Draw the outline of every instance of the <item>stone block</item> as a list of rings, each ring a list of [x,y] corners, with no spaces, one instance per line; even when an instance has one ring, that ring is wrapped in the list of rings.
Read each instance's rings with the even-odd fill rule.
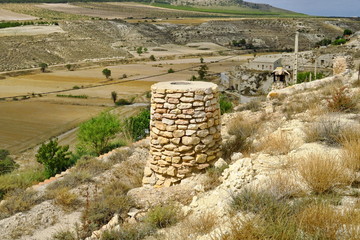
[[[196,134],[196,130],[186,130],[185,134],[186,136],[190,136],[194,134],[195,132]]]
[[[176,138],[179,138],[185,135],[185,131],[183,130],[176,130],[173,132],[173,136]]]
[[[163,123],[167,125],[174,125],[175,121],[175,120],[164,118],[162,119],[162,123]]]
[[[165,103],[165,99],[163,98],[155,98],[154,97],[153,102],[158,103]]]
[[[156,121],[155,123],[155,127],[158,129],[163,131],[166,130],[166,124],[162,123],[164,122]]]
[[[175,121],[175,124],[178,125],[185,125],[189,124],[189,120],[181,119],[179,119]]]
[[[180,100],[181,102],[186,103],[190,103],[194,102],[194,98],[190,97],[181,97]]]
[[[177,128],[177,126],[175,125],[171,125],[173,126],[166,126],[166,131],[172,132],[176,130]]]
[[[165,102],[163,107],[166,109],[176,109],[176,105],[174,104],[166,103]]]
[[[200,143],[200,138],[196,137],[182,137],[182,143],[185,145],[195,145],[199,143]]]
[[[183,110],[183,109],[187,109],[192,108],[192,103],[181,103],[177,105],[177,108]]]
[[[180,100],[176,98],[171,98],[167,99],[167,102],[172,104],[176,104],[180,103]]]
[[[194,107],[199,107],[204,106],[204,102],[200,101],[195,101],[193,104]]]
[[[198,154],[196,157],[196,162],[199,163],[205,163],[207,160],[207,155],[205,154]]]
[[[182,146],[181,146],[178,148],[179,152],[185,152],[189,151],[193,149],[193,146],[188,146],[184,145]]]
[[[169,145],[165,145],[164,147],[166,150],[173,151],[177,146],[173,144],[167,144]]]
[[[167,94],[166,97],[171,98],[180,99],[178,98],[182,97],[182,93],[175,93],[171,94]]]
[[[205,130],[198,130],[197,132],[197,136],[201,137],[202,138],[203,138],[209,135],[209,130],[207,129],[203,129]]]
[[[202,143],[206,145],[208,145],[212,142],[213,142],[214,137],[212,136],[214,135],[208,135],[208,136],[202,139],[201,140]]]
[[[159,144],[163,145],[168,144],[170,140],[168,138],[162,137],[158,137],[158,140]]]
[[[180,143],[181,139],[180,137],[178,138],[172,138],[171,141],[170,139],[171,143],[178,145]]]

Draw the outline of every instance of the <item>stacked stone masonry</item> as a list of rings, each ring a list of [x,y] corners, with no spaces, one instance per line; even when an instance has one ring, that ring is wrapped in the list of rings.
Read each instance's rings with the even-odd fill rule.
[[[221,130],[218,85],[206,82],[196,82],[183,81],[179,82],[163,82],[152,85],[150,140],[150,151],[151,155],[144,172],[143,185],[170,186],[179,182],[193,173],[207,168],[219,158],[221,154]]]

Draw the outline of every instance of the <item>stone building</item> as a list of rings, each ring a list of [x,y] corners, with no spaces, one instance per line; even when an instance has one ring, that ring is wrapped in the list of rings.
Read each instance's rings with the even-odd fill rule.
[[[251,62],[249,64],[249,69],[255,70],[266,71],[272,71],[278,67],[279,67],[283,64],[281,63],[282,59],[280,57],[276,56],[261,56],[257,58],[256,58]]]

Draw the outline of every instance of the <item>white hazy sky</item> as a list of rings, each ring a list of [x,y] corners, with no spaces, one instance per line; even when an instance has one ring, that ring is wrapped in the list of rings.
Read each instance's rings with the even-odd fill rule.
[[[265,3],[269,4],[273,6],[290,10],[311,15],[326,16],[342,16],[347,17],[360,16],[360,0],[247,0],[248,2]]]

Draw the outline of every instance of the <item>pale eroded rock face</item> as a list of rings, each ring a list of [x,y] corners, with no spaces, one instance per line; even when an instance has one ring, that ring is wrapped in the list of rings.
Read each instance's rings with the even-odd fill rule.
[[[151,157],[144,172],[143,185],[161,185],[168,186],[180,181],[192,173],[207,168],[220,157],[221,129],[220,120],[219,97],[218,88],[216,84],[205,82],[193,82],[183,81],[181,82],[172,82],[158,83],[152,86],[151,123],[151,130],[150,134],[151,140],[150,147]]]

